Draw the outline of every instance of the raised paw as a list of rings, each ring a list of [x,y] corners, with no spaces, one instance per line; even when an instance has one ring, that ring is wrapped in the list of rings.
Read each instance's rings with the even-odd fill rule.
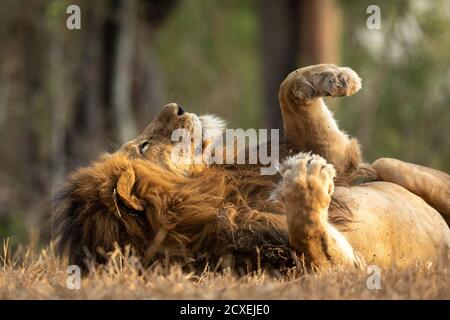
[[[334,167],[328,163],[320,156],[308,153],[301,153],[286,159],[280,168],[280,172],[282,179],[279,187],[279,191],[282,201],[287,202],[294,202],[301,206],[307,207],[307,209],[319,210],[327,208],[331,200],[331,196],[334,190],[334,184],[333,180],[336,174]]]
[[[284,95],[290,95],[295,98],[305,101],[322,96],[331,96],[335,97],[348,96],[352,95],[361,89],[361,79],[355,71],[347,67],[340,67],[330,64],[320,64],[299,69],[291,73],[282,84],[282,90],[284,87]]]

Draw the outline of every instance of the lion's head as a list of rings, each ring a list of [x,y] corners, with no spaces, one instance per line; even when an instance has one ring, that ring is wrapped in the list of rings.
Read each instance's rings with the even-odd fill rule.
[[[72,263],[82,265],[87,251],[102,260],[97,254],[99,247],[106,251],[112,250],[115,243],[122,247],[129,244],[136,250],[139,256],[150,258],[160,254],[162,250],[170,250],[171,255],[184,255],[188,243],[194,243],[201,237],[206,228],[214,228],[218,225],[208,223],[217,218],[216,212],[227,193],[234,185],[227,182],[228,176],[220,170],[220,174],[202,173],[204,164],[195,161],[196,156],[196,143],[189,144],[190,154],[189,161],[181,161],[174,151],[177,141],[173,141],[173,134],[179,129],[194,136],[199,132],[204,138],[201,144],[210,143],[224,128],[224,122],[219,118],[207,115],[199,116],[187,112],[177,104],[173,103],[165,106],[158,116],[147,127],[140,135],[126,143],[115,153],[102,155],[99,160],[84,168],[79,169],[70,175],[66,185],[56,198],[56,210],[54,214],[54,230],[58,248],[61,254],[66,254]]]
[[[210,115],[197,116],[196,114],[187,112],[179,105],[174,102],[165,106],[159,114],[145,129],[142,133],[122,146],[118,152],[123,154],[132,159],[141,158],[175,171],[185,174],[190,174],[194,170],[200,170],[204,162],[202,158],[205,146],[214,142],[215,138],[221,135],[225,126],[223,119]],[[181,142],[190,141],[187,145]]]

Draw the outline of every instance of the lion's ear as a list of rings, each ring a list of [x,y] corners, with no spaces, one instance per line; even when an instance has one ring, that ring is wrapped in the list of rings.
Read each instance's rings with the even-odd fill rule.
[[[136,197],[133,193],[133,188],[136,180],[135,173],[132,167],[130,166],[122,173],[118,180],[116,189],[117,193],[124,204],[133,209],[139,211],[143,211],[144,209],[143,201]]]

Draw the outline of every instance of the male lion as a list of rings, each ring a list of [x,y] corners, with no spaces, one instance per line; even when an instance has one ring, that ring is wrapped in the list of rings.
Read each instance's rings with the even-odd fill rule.
[[[361,266],[373,263],[381,267],[405,267],[418,262],[449,263],[450,231],[443,216],[450,217],[450,177],[445,173],[392,159],[380,159],[372,165],[362,163],[358,142],[341,132],[323,101],[324,96],[340,97],[352,95],[361,88],[361,80],[353,70],[326,64],[307,67],[292,72],[281,85],[279,96],[284,125],[285,142],[281,150],[283,160],[278,173],[270,176],[260,176],[259,165],[209,165],[193,161],[189,163],[177,162],[171,155],[175,145],[170,136],[175,129],[197,130],[224,129],[223,121],[213,116],[199,116],[187,112],[175,103],[168,104],[140,135],[125,144],[116,153],[103,155],[98,161],[73,173],[59,196],[55,219],[55,234],[60,252],[67,255],[72,263],[82,265],[86,251],[101,261],[101,252],[112,250],[116,244],[121,247],[131,245],[145,265],[165,256],[174,259],[180,259],[200,266],[206,264],[248,268],[256,263],[278,269],[293,265],[295,255],[302,258],[304,266],[325,269],[334,266]],[[212,143],[218,136],[211,136],[205,144]],[[362,177],[384,181],[360,181]]]

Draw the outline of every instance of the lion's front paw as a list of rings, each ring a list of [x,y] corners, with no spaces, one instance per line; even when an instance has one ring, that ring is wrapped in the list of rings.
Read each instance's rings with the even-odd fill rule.
[[[307,67],[296,70],[288,76],[287,81],[292,83],[291,92],[295,97],[301,100],[307,100],[318,97],[325,96],[331,96],[335,97],[348,96],[352,95],[361,89],[361,79],[355,71],[347,67],[340,67],[330,64],[322,64]]]
[[[327,208],[331,200],[331,196],[334,190],[334,184],[333,180],[336,174],[334,167],[326,162],[322,157],[308,153],[301,153],[297,155],[289,158],[281,165],[280,172],[282,178],[279,191],[282,201],[286,202],[295,203],[299,206],[303,206],[306,209],[315,211]]]
[[[352,95],[357,92],[361,89],[361,79],[355,71],[350,68],[346,67],[337,68],[336,72],[332,78],[333,85],[331,90],[332,92],[331,96],[348,96]]]

